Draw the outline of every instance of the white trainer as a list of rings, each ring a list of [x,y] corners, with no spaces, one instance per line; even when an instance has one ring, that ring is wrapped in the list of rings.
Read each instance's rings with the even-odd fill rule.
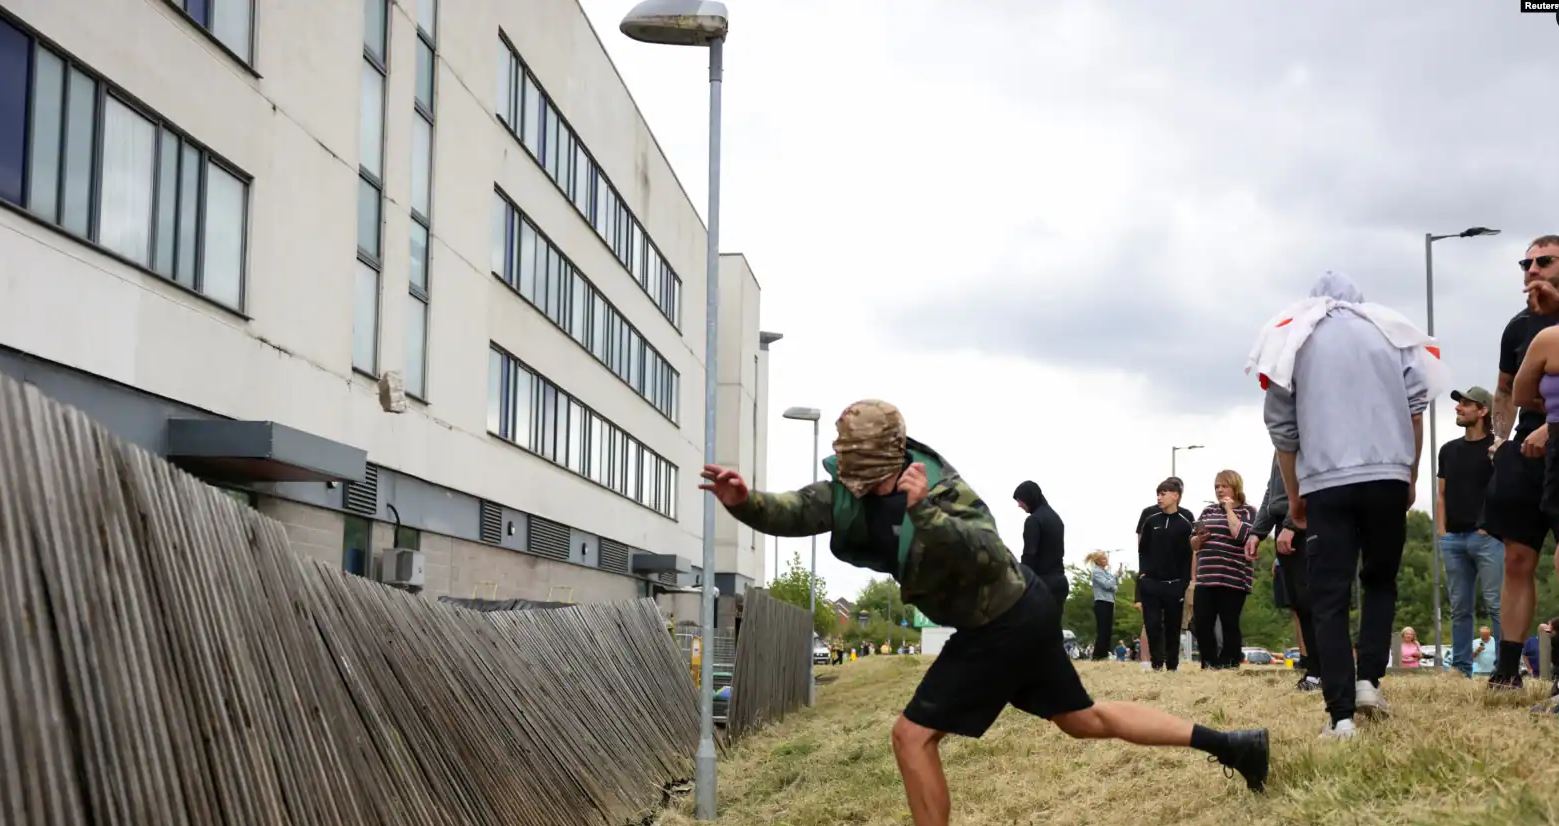
[[[1389,710],[1380,690],[1370,682],[1365,680],[1358,680],[1355,686],[1355,700],[1356,712],[1369,717],[1378,717],[1383,718],[1389,716]]]
[[[1321,733],[1321,740],[1346,740],[1353,739],[1357,733],[1357,729],[1352,719],[1345,719],[1329,726]]]

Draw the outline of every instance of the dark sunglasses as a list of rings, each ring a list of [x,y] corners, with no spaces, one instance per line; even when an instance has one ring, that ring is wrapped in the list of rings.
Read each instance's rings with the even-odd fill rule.
[[[1554,255],[1547,255],[1534,258],[1522,259],[1518,263],[1523,272],[1530,270],[1534,262],[1540,268],[1546,268],[1553,264],[1559,257]]]

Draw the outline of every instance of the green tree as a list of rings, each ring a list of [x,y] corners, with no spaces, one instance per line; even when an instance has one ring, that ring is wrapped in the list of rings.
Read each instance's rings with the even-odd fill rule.
[[[809,602],[809,593],[815,597],[814,630],[819,636],[826,638],[834,634],[838,622],[832,605],[827,598],[826,583],[823,579],[815,577],[801,562],[799,553],[795,553],[785,573],[775,579],[769,587],[769,593],[775,598],[806,610]]]
[[[870,580],[859,594],[856,601],[857,617],[851,620],[842,631],[845,641],[851,644],[866,641],[879,646],[885,639],[893,648],[904,642],[919,643],[921,635],[919,629],[905,626],[900,623],[911,620],[910,607],[903,602],[899,586],[890,577]],[[861,623],[858,618],[863,613],[867,615],[867,622]]]

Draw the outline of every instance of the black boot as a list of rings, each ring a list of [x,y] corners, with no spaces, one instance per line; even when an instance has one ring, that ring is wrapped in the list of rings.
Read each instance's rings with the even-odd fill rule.
[[[1220,754],[1210,757],[1225,767],[1226,776],[1232,777],[1237,771],[1245,780],[1249,789],[1258,792],[1263,792],[1269,769],[1269,737],[1266,729],[1224,732],[1225,742]]]

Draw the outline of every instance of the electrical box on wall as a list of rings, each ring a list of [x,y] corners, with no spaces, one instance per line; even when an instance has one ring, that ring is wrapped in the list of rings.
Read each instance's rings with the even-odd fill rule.
[[[403,548],[391,548],[384,553],[382,563],[382,580],[385,584],[414,591],[421,590],[425,583],[425,555],[422,551]]]

